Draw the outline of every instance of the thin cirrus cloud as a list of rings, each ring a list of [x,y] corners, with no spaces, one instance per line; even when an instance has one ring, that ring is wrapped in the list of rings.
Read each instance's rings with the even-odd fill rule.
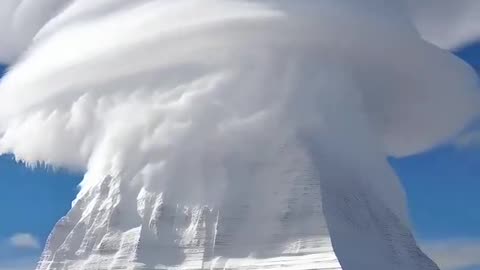
[[[41,246],[39,241],[36,237],[31,234],[27,233],[17,233],[10,237],[9,242],[12,247],[22,249],[37,249]]]

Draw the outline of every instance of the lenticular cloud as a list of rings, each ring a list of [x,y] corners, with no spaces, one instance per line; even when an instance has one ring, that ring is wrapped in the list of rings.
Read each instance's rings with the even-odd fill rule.
[[[433,5],[426,1],[406,4],[372,0],[359,3],[351,1],[100,1],[93,3],[85,1],[46,0],[42,1],[2,1],[0,55],[5,61],[18,59],[0,85],[1,151],[14,153],[26,162],[85,168],[102,165],[102,170],[115,170],[134,160],[138,168],[179,154],[179,149],[204,148],[205,139],[221,141],[232,136],[228,133],[248,123],[253,127],[268,117],[279,118],[284,126],[306,129],[313,135],[338,132],[331,122],[351,121],[352,140],[362,140],[360,129],[368,130],[369,136],[382,151],[395,155],[413,154],[443,142],[464,126],[475,112],[474,88],[478,86],[473,73],[464,63],[421,39],[413,22],[439,21],[438,16],[419,16],[428,11],[433,14],[449,12],[447,4]],[[459,1],[459,18],[446,18],[456,21],[463,20],[463,2],[468,3],[471,12],[477,6],[470,1]],[[357,118],[362,118],[365,124],[359,128]],[[428,27],[420,23],[419,29]]]
[[[259,192],[295,176],[277,169],[283,166],[308,172],[331,184],[323,190],[341,191],[335,183],[357,178],[371,188],[378,198],[408,227],[401,189],[385,160],[386,155],[404,156],[420,152],[447,141],[464,127],[477,113],[477,80],[473,71],[466,64],[430,42],[446,48],[471,40],[477,35],[474,15],[461,22],[470,29],[458,35],[453,33],[459,29],[448,28],[450,35],[440,38],[431,26],[449,24],[438,17],[440,5],[431,1],[330,0],[318,1],[192,0],[170,1],[68,1],[62,0],[26,1],[2,0],[0,4],[0,60],[13,64],[0,85],[0,153],[11,153],[30,164],[42,163],[86,171],[79,200],[107,176],[118,177],[120,190],[141,187],[147,190],[168,190],[170,199],[182,204],[225,205],[226,195],[255,186]],[[246,192],[253,202],[264,207],[262,214],[269,213],[280,204],[275,198]],[[331,230],[337,250],[346,248],[340,238],[349,236],[338,226]],[[454,1],[459,5],[468,4],[470,9],[479,10],[479,6],[471,1]],[[345,269],[356,261],[348,256],[342,259]],[[459,21],[464,13],[460,12],[445,19]],[[296,156],[295,149],[306,149],[307,154]],[[332,223],[337,217],[325,210]]]

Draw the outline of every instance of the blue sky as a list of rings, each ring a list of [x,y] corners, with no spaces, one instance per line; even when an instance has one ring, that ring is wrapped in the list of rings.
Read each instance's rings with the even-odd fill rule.
[[[426,245],[433,243],[433,250],[441,250],[447,247],[461,249],[462,243],[468,242],[470,248],[478,248],[480,256],[480,197],[477,193],[480,189],[480,138],[470,144],[458,146],[451,145],[441,147],[430,152],[402,159],[391,159],[391,163],[401,178],[407,192],[412,221],[417,238]],[[29,169],[15,162],[11,156],[2,156],[0,160],[0,216],[4,219],[0,220],[0,270],[30,269],[40,253],[46,239],[55,222],[68,211],[70,204],[77,192],[77,185],[83,175],[43,168]],[[480,43],[460,50],[456,53],[478,70],[480,69]],[[480,264],[469,268],[454,268],[460,270],[480,270]],[[0,67],[0,77],[2,73],[3,67]],[[449,252],[453,257],[455,252]]]
[[[402,180],[408,196],[411,216],[417,236],[424,240],[436,240],[443,237],[456,238],[476,238],[480,240],[480,197],[477,193],[480,189],[480,141],[480,137],[469,145],[463,146],[447,145],[422,154],[402,159],[390,160]],[[478,71],[480,70],[480,42],[464,48],[455,53],[466,61]],[[469,129],[474,130],[480,129],[480,125],[478,123]]]

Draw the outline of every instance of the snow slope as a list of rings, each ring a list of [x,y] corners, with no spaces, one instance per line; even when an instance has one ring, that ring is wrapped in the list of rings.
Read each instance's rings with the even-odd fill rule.
[[[41,163],[86,171],[80,192],[69,213],[54,228],[38,266],[38,270],[65,269],[337,269],[354,270],[434,270],[438,267],[419,250],[411,233],[403,190],[386,160],[387,155],[403,156],[417,153],[449,140],[476,116],[478,108],[478,83],[475,73],[462,61],[426,41],[429,35],[422,31],[422,14],[412,2],[375,0],[298,0],[294,1],[226,0],[133,1],[117,0],[88,1],[36,0],[18,2],[9,0],[1,2],[0,26],[8,30],[0,40],[0,58],[15,62],[0,84],[0,153],[11,153],[31,165]]]

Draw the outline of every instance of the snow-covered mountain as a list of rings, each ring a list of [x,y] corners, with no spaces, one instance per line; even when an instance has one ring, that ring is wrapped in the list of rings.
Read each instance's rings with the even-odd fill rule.
[[[70,211],[54,228],[38,266],[38,270],[177,269],[259,269],[434,270],[439,269],[417,246],[411,232],[402,187],[387,161],[388,155],[403,156],[417,153],[449,140],[476,115],[478,108],[478,83],[475,73],[463,62],[427,41],[455,46],[479,33],[473,28],[446,41],[430,28],[440,20],[435,14],[449,14],[447,2],[364,0],[177,0],[51,0],[33,1],[3,0],[0,4],[0,29],[7,34],[0,38],[0,61],[12,61],[12,67],[0,83],[0,153],[14,153],[16,157],[32,165],[40,163],[86,171],[80,192]],[[478,2],[458,0],[460,11],[479,9]],[[451,15],[440,17],[465,25],[475,19],[462,20],[461,11]]]
[[[201,204],[180,200],[176,197],[196,192],[186,185],[185,190],[175,190],[175,183],[159,188],[132,187],[120,177],[107,177],[76,202],[70,213],[57,224],[50,237],[37,269],[41,270],[58,269],[256,269],[341,269],[339,258],[344,269],[373,269],[416,270],[439,269],[417,248],[407,223],[370,189],[368,182],[357,178],[356,173],[345,171],[327,180],[317,168],[308,148],[286,138],[282,141],[275,138],[270,146],[259,146],[259,158],[236,161],[232,171],[227,172],[233,177],[249,175],[247,179],[237,179],[223,187],[216,185],[205,191],[208,197],[223,196],[218,204],[209,198]],[[337,249],[334,253],[331,236]]]

